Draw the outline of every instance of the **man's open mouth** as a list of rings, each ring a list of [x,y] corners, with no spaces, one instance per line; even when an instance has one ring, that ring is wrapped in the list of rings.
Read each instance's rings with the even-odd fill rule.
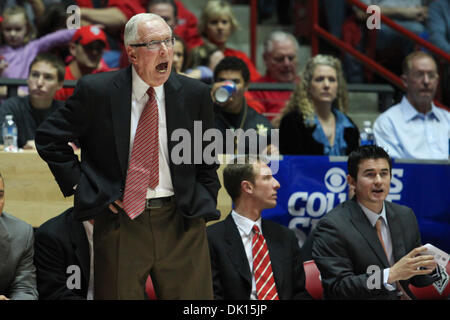
[[[168,69],[168,62],[163,62],[165,63],[161,63],[156,66],[156,70],[160,73],[165,73]]]

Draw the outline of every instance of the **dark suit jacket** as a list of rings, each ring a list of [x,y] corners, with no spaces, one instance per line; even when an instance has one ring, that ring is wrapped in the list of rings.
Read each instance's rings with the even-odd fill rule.
[[[72,97],[67,100],[65,106],[55,111],[38,129],[36,135],[36,146],[40,155],[48,164],[63,194],[68,197],[74,193],[73,187],[78,184],[74,198],[74,214],[77,219],[86,220],[107,209],[108,205],[123,195],[128,166],[131,110],[132,80],[131,66],[122,70],[85,76],[79,80]],[[220,216],[216,208],[217,195],[220,185],[216,172],[218,164],[208,165],[204,162],[195,164],[193,158],[199,154],[200,150],[190,150],[191,159],[190,163],[173,164],[171,153],[179,141],[171,141],[171,135],[177,129],[185,129],[192,139],[186,143],[191,147],[200,140],[205,130],[214,127],[214,117],[209,87],[199,81],[172,73],[164,87],[166,103],[166,115],[170,172],[178,211],[185,217],[202,217],[206,219],[216,219]],[[81,148],[81,163],[66,142],[78,140]],[[201,129],[194,137],[194,121],[201,121]],[[203,149],[206,143],[198,145]]]
[[[355,198],[339,205],[321,219],[315,229],[314,236],[312,254],[321,274],[325,298],[334,299],[397,299],[397,291],[387,291],[381,280],[380,289],[368,289],[367,282],[369,275],[367,269],[371,265],[380,267],[381,274],[383,269],[390,267],[383,248],[378,239],[376,230],[370,223]],[[395,263],[416,247],[421,246],[420,234],[415,216],[412,210],[408,207],[385,201],[386,213],[391,236]],[[408,287],[409,282],[419,287],[431,284],[433,280],[431,276],[416,276],[407,281],[400,281],[403,287],[410,297],[414,298]]]
[[[37,285],[40,299],[58,300],[63,299],[86,299],[90,272],[90,260],[88,239],[82,222],[75,220],[72,207],[61,214],[51,219],[40,226],[35,233],[35,253],[34,260],[37,270]],[[80,271],[80,288],[71,290],[67,286],[67,279],[76,273],[67,273],[67,268],[72,265],[78,266]]]
[[[234,300],[249,300],[251,292],[251,272],[239,231],[230,213],[225,220],[214,224],[207,229],[211,259],[214,293],[215,299]],[[262,219],[262,231],[267,243],[277,291],[280,299],[311,299],[305,288],[305,275],[296,236],[291,230],[274,222]]]
[[[38,293],[36,287],[36,269],[33,263],[33,257],[34,253],[33,246],[34,236],[32,226],[25,222],[4,212],[0,214],[0,295],[4,295],[11,300],[38,300]]]
[[[279,133],[280,153],[290,155],[324,155],[324,145],[314,139],[312,135],[317,126],[309,127],[305,126],[302,113],[296,111],[292,111],[284,116],[281,120],[280,124]],[[348,155],[359,146],[359,131],[356,126],[350,118],[346,116],[355,127],[349,127],[344,129],[344,139],[347,144],[346,155]]]

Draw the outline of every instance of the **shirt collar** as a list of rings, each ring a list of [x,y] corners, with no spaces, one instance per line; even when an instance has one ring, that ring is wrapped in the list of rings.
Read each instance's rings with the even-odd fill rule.
[[[426,117],[433,118],[433,116],[436,120],[440,121],[438,114],[436,111],[436,107],[433,101],[431,104],[432,104],[431,110],[426,114],[425,115],[417,111],[412,105],[406,97],[404,95],[400,103],[400,104],[402,108],[402,112],[404,119],[405,122],[408,122],[412,120],[417,117]]]
[[[132,68],[132,92],[135,97],[138,101],[142,100],[146,95],[147,91],[150,86],[138,75],[133,65]],[[155,92],[157,101],[162,101],[162,99],[164,94],[163,85],[160,86],[154,87]]]
[[[385,206],[384,201],[383,204],[382,210],[380,214],[378,214],[372,211],[366,207],[361,203],[358,200],[358,203],[362,209],[367,218],[372,226],[375,227],[375,225],[378,219],[381,217],[383,218],[384,222],[386,225],[387,227],[387,222]]]
[[[250,236],[252,232],[252,229],[255,224],[257,225],[262,235],[261,221],[261,217],[256,221],[254,221],[248,218],[241,215],[234,210],[232,210],[231,214],[233,219],[237,226],[245,235]]]

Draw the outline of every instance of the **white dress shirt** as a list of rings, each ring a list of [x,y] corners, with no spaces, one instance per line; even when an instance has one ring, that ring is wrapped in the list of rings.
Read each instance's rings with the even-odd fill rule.
[[[426,114],[419,113],[410,103],[406,97],[404,96],[400,103],[391,107],[386,111],[379,115],[374,124],[374,131],[375,141],[377,145],[382,147],[394,158],[419,159],[438,159],[445,160],[449,159],[450,123],[450,112],[437,107],[433,103],[431,110]]]
[[[237,227],[242,240],[247,258],[249,265],[251,273],[252,283],[252,287],[250,296],[250,300],[257,300],[256,283],[253,271],[252,241],[254,234],[252,230],[254,225],[257,225],[262,235],[261,218],[256,221],[247,218],[237,213],[236,211],[232,210],[231,214],[234,221]]]
[[[164,85],[154,87],[158,107],[159,119],[159,185],[154,189],[148,188],[146,198],[157,198],[170,196],[174,194],[172,181],[170,173],[169,164],[168,137],[166,121]],[[130,159],[134,141],[134,137],[136,132],[140,116],[149,98],[146,93],[149,87],[139,76],[132,66],[132,90],[130,134],[130,140],[129,159]]]
[[[358,203],[363,211],[373,228],[376,229],[375,225],[380,216],[382,221],[381,228],[381,233],[383,240],[387,253],[389,264],[392,266],[395,262],[393,255],[392,241],[389,229],[386,215],[386,211],[384,201],[383,206],[381,213],[376,213],[372,211],[359,202]],[[388,284],[387,281],[389,276],[390,268],[383,269],[383,283],[386,289],[390,291],[395,290],[395,285]]]

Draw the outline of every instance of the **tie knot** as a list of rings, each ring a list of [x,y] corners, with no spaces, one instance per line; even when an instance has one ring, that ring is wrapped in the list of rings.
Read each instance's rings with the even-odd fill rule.
[[[154,88],[153,87],[149,87],[147,91],[148,92],[146,92],[150,99],[151,98],[154,96],[155,92]]]
[[[260,230],[258,226],[255,224],[252,229],[254,233],[259,235],[260,234]]]
[[[382,222],[383,218],[381,216],[376,222],[375,226],[377,231],[380,231],[381,229]]]

